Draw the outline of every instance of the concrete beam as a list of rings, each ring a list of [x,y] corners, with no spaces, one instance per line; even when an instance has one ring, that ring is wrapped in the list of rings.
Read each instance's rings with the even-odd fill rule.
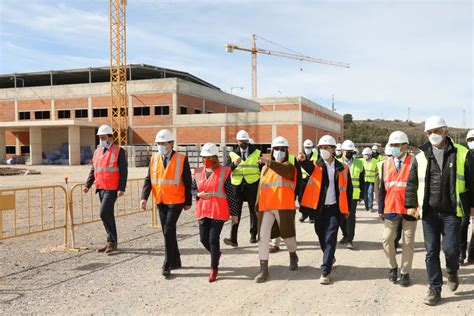
[[[80,127],[76,126],[69,126],[68,129],[68,137],[69,159],[69,165],[80,165]]]
[[[43,142],[42,141],[42,128],[40,127],[30,127],[29,131],[30,141],[30,165],[41,165],[42,163]]]
[[[5,163],[6,153],[6,139],[5,134],[6,130],[4,128],[0,128],[0,163]]]

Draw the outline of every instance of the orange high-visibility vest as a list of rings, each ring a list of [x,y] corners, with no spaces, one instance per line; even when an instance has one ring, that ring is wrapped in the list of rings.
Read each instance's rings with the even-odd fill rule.
[[[106,152],[104,147],[99,147],[95,150],[92,163],[94,168],[95,185],[97,189],[110,190],[118,190],[119,186],[120,178],[120,174],[118,162],[118,159],[120,147],[119,147],[114,144],[112,144]]]
[[[150,163],[150,178],[152,185],[153,194],[157,204],[181,204],[185,202],[185,187],[181,177],[183,172],[185,157],[185,155],[175,151],[165,169],[164,166],[161,154],[157,153],[152,155]]]
[[[394,159],[393,158],[385,159],[383,163],[383,178],[385,189],[386,191],[384,213],[388,213],[407,214],[407,210],[405,207],[405,193],[412,161],[412,155],[408,155],[402,164],[399,172],[397,172]]]
[[[206,178],[206,170],[202,168],[198,170],[196,168],[195,179],[197,184],[198,192],[204,192],[213,194],[209,199],[204,199],[200,198],[197,203],[195,214],[197,219],[208,218],[219,220],[228,220],[230,215],[230,211],[226,193],[225,192],[225,182],[231,173],[231,168],[220,165],[210,174],[209,178]]]
[[[259,186],[259,192],[258,201],[259,211],[278,210],[296,210],[295,200],[296,174],[296,169],[295,171],[294,180],[289,180],[279,175],[274,171],[266,166],[262,170],[260,183]]]
[[[321,191],[323,172],[323,167],[319,166],[315,160],[315,168],[307,184],[301,201],[301,205],[313,209],[317,209],[319,201]],[[347,214],[349,211],[349,205],[347,197],[348,178],[349,170],[347,165],[343,163],[344,171],[339,171],[338,182],[339,194],[338,201],[340,212],[343,214]]]

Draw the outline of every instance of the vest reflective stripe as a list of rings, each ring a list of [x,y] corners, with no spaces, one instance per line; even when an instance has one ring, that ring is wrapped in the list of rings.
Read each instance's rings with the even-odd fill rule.
[[[220,165],[214,170],[213,170],[209,177],[206,177],[206,171],[203,169],[196,170],[195,175],[195,179],[199,193],[200,192],[212,193],[210,199],[199,199],[196,206],[195,214],[197,219],[205,218],[205,217],[218,220],[228,220],[230,214],[230,210],[226,194],[225,193],[225,180],[231,175],[231,168]]]
[[[353,192],[352,199],[357,200],[361,199],[360,198],[361,191],[360,186],[360,175],[364,169],[364,167],[362,161],[358,159],[354,159],[349,169],[350,171],[352,184],[353,186]]]
[[[377,169],[377,160],[373,158],[369,161],[371,162],[367,162],[364,158],[363,161],[365,172],[365,181],[370,183],[374,183],[375,181],[375,177]]]
[[[181,178],[184,166],[185,156],[175,151],[168,163],[166,168],[164,169],[163,158],[160,154],[156,153],[152,155],[150,163],[150,178],[152,185],[153,193],[157,204],[163,203],[166,204],[180,204],[185,202],[185,188]]]
[[[112,190],[117,190],[119,185],[120,179],[120,171],[118,165],[118,155],[120,148],[113,143],[106,152],[104,148],[99,147],[95,150],[92,163],[93,163],[94,169],[95,184],[97,189]]]
[[[322,184],[323,168],[315,163],[315,168],[307,184],[301,201],[301,205],[309,208],[316,209],[318,207]],[[349,202],[347,198],[347,193],[349,169],[347,165],[343,163],[344,169],[338,177],[338,183],[339,193],[338,200],[339,208],[341,213],[346,214],[349,212]]]
[[[456,149],[456,208],[457,212],[456,213],[458,217],[464,216],[464,211],[461,203],[460,194],[466,192],[465,175],[465,164],[469,150],[463,146],[458,144],[453,144]],[[426,177],[428,170],[428,161],[424,152],[420,152],[420,153],[416,155],[417,164],[418,182],[417,197],[420,216],[422,216],[425,190],[426,182]]]
[[[310,175],[302,168],[301,167],[302,178],[305,179],[309,177]],[[318,157],[318,153],[317,152],[313,152],[311,157],[310,160],[311,161],[316,161]]]
[[[260,178],[260,171],[259,167],[258,162],[261,152],[261,151],[257,149],[248,156],[246,160],[242,160],[240,164],[232,171],[231,179],[232,185],[240,185],[244,179],[249,184],[257,182]],[[238,158],[242,158],[234,152],[231,152],[229,155],[233,164]]]
[[[279,210],[296,210],[295,199],[295,192],[294,192],[296,184],[296,169],[295,171],[293,180],[289,180],[280,176],[274,171],[266,166],[262,169],[262,177],[259,185],[258,200],[258,211]]]
[[[385,213],[407,214],[407,210],[405,207],[405,193],[411,167],[413,163],[414,159],[412,155],[407,155],[407,156],[402,165],[400,170],[397,172],[394,159],[390,158],[385,159],[382,166],[383,170],[383,182],[385,186],[386,193],[384,203],[385,201]]]

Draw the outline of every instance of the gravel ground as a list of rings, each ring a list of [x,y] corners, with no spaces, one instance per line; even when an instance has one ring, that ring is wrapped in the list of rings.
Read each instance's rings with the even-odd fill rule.
[[[427,287],[421,223],[418,223],[412,277],[413,285],[407,288],[389,282],[387,263],[381,245],[382,226],[374,214],[359,210],[356,232],[355,251],[339,246],[336,253],[337,263],[333,274],[334,284],[323,286],[318,283],[322,254],[311,224],[297,222],[299,270],[294,272],[288,271],[289,258],[286,249],[270,256],[270,280],[263,284],[255,284],[253,278],[258,272],[258,247],[248,243],[249,217],[243,217],[238,250],[224,246],[218,281],[212,284],[207,283],[210,258],[199,241],[198,227],[191,210],[182,214],[179,221],[178,236],[184,268],[174,271],[172,279],[166,280],[159,275],[163,256],[163,238],[159,228],[150,227],[150,213],[126,216],[117,220],[120,252],[112,256],[95,253],[95,249],[105,242],[105,232],[100,222],[79,226],[76,232],[77,245],[88,249],[75,252],[61,250],[63,234],[59,231],[0,241],[0,313],[5,315],[29,313],[54,314],[303,314],[443,314],[474,315],[474,265],[463,266],[460,271],[461,286],[454,294],[444,287],[442,304],[430,308],[422,303]],[[42,167],[43,174],[39,176],[19,176],[8,178],[11,186],[44,185],[60,182],[65,173],[70,173],[73,181],[83,181],[87,174],[87,167]],[[130,169],[132,177],[144,177],[145,168]],[[221,237],[228,237],[230,226],[226,224]],[[35,177],[29,182],[22,177]],[[5,181],[1,181],[1,187],[6,187]]]

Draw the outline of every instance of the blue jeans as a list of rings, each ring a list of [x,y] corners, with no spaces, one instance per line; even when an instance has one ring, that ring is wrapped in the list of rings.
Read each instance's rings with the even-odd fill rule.
[[[323,262],[321,266],[321,272],[325,277],[331,273],[337,242],[337,236],[341,218],[341,214],[336,204],[331,206],[325,207],[320,211],[316,212],[314,225],[315,231],[318,237],[321,249],[323,252]]]
[[[365,185],[364,199],[365,205],[366,210],[373,209],[374,197],[374,183],[370,183],[366,182]]]
[[[422,225],[423,225],[424,242],[426,251],[426,257],[425,261],[428,275],[430,288],[441,288],[443,283],[443,278],[440,261],[441,236],[443,236],[442,245],[446,260],[446,270],[448,274],[456,274],[459,269],[459,256],[460,250],[459,246],[460,240],[460,230],[461,218],[451,213],[440,213],[433,211],[428,211],[423,213]]]

